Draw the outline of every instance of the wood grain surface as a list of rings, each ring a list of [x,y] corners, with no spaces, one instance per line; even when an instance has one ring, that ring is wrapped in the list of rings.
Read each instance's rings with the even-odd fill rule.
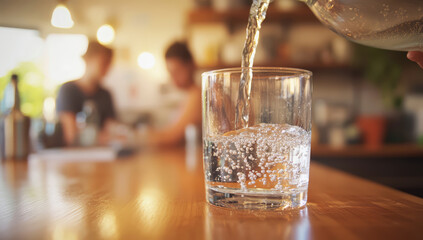
[[[284,211],[237,211],[211,206],[206,203],[200,150],[195,159],[187,158],[184,148],[167,149],[145,150],[131,157],[110,162],[60,162],[56,161],[2,162],[0,174],[0,239],[208,239],[386,239],[422,239],[423,231],[423,199],[416,197],[313,163],[311,165],[309,201],[306,207],[298,210]]]

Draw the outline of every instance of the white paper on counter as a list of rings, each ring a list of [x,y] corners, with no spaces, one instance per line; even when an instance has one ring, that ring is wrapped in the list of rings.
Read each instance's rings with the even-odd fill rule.
[[[52,149],[44,150],[40,152],[30,155],[29,158],[30,161],[39,160],[64,162],[62,161],[73,162],[103,162],[112,161],[117,158],[117,151],[111,148],[103,147],[96,147],[92,148],[68,148]]]

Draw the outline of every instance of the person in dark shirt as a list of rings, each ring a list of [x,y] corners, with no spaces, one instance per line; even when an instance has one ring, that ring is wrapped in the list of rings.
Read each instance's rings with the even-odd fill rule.
[[[98,112],[101,131],[99,137],[99,142],[107,138],[107,129],[113,122],[115,118],[115,112],[112,98],[109,92],[101,86],[102,80],[109,70],[112,59],[113,53],[112,49],[106,47],[94,41],[89,43],[87,51],[83,57],[86,63],[86,71],[82,78],[74,81],[68,82],[62,85],[59,91],[56,101],[56,109],[63,132],[64,140],[67,145],[73,145],[75,141],[78,131],[76,121],[76,114],[82,111],[85,102],[89,100],[94,102]]]

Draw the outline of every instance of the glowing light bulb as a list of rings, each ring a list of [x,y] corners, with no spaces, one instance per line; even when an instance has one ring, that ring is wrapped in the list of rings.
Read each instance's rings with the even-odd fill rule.
[[[142,52],[138,57],[138,65],[143,69],[150,69],[154,67],[155,63],[155,59],[154,55],[148,52]]]
[[[52,16],[51,20],[51,24],[55,27],[60,28],[72,28],[74,24],[70,12],[66,6],[62,4],[58,4],[54,10]]]
[[[114,28],[110,25],[106,24],[103,24],[97,31],[97,38],[98,42],[104,45],[105,45],[109,44],[113,42],[115,37],[115,32]]]

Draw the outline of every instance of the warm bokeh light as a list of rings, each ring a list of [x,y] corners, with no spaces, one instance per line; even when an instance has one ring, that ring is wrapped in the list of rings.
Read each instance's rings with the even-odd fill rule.
[[[72,28],[74,24],[73,20],[72,19],[71,14],[67,7],[66,6],[62,4],[58,4],[54,10],[52,14],[51,23],[54,27],[61,28]]]
[[[88,39],[85,35],[77,34],[51,34],[47,36],[46,42],[48,65],[47,74],[49,82],[45,89],[54,89],[62,83],[80,78],[85,72],[85,63],[82,58],[82,56],[86,51],[88,44]]]
[[[295,93],[299,91],[300,85],[300,79],[298,78],[289,78],[287,79],[283,79],[282,86],[284,89],[285,98],[286,97],[292,97]]]
[[[108,24],[103,24],[97,31],[97,38],[98,42],[104,45],[107,45],[113,42],[115,37],[115,31],[113,27],[112,26]]]
[[[41,59],[44,45],[43,39],[39,36],[39,32],[35,30],[29,29],[14,28],[0,27],[0,77],[6,75],[9,71],[13,69],[23,62],[32,62]]]
[[[154,55],[148,52],[142,52],[138,57],[138,65],[143,69],[150,69],[154,67],[155,63],[155,59]]]

